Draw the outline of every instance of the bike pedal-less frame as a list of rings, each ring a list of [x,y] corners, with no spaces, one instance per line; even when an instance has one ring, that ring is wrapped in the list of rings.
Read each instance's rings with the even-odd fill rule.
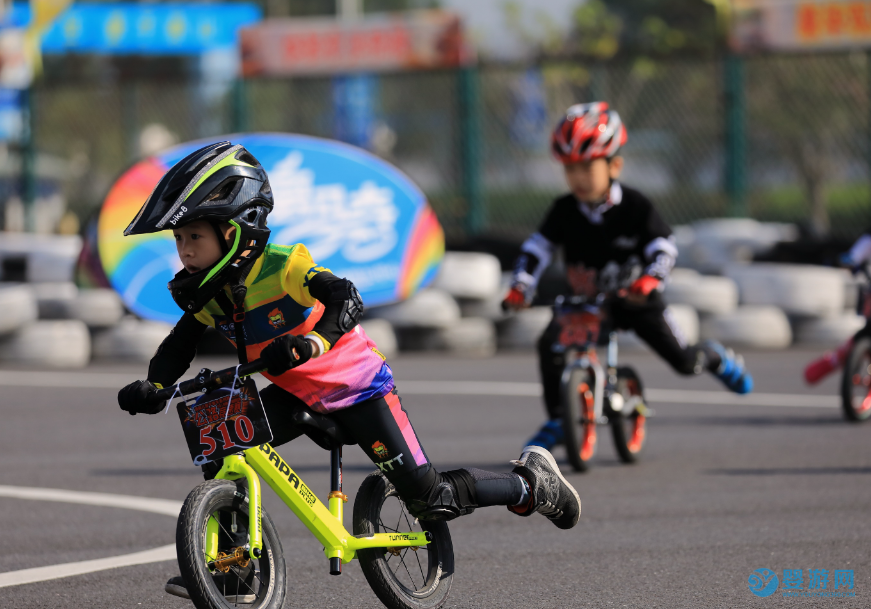
[[[342,493],[341,448],[331,449],[331,489],[327,508],[269,443],[256,448],[248,449],[244,453],[225,457],[223,466],[215,478],[234,481],[244,478],[248,484],[248,495],[251,508],[249,514],[250,556],[259,557],[263,548],[261,515],[262,511],[260,476],[264,480],[324,547],[324,552],[330,563],[330,573],[336,575],[341,574],[341,564],[350,562],[356,555],[358,550],[372,548],[383,548],[387,549],[425,546],[429,543],[428,532],[408,533],[376,533],[368,537],[357,537],[348,532],[343,523],[344,504],[348,497]],[[218,556],[218,524],[213,520],[208,524],[206,548],[207,556]]]

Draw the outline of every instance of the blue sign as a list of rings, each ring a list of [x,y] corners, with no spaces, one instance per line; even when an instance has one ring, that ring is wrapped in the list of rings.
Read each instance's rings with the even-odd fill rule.
[[[97,4],[75,4],[60,15],[44,34],[41,45],[42,53],[100,53],[157,55],[178,54],[198,54],[210,49],[237,45],[239,28],[261,21],[261,9],[256,4],[161,4],[103,3]],[[30,20],[29,5],[14,4],[11,20],[27,24]]]
[[[23,130],[23,121],[22,92],[18,89],[0,88],[0,141],[16,141],[20,140]]]
[[[239,134],[184,144],[138,163],[122,175],[110,191],[101,210],[98,232],[100,260],[108,278],[130,309],[145,318],[174,322],[182,313],[170,296],[166,285],[181,268],[171,231],[127,237],[122,234],[164,173],[192,151],[208,143],[225,139],[244,146],[258,159],[268,173],[276,204],[269,216],[270,242],[282,245],[305,244],[316,263],[352,280],[360,291],[367,306],[399,302],[433,280],[444,251],[444,234],[422,191],[396,168],[364,150],[331,140],[288,134]]]
[[[335,77],[332,82],[333,88],[334,118],[334,135],[337,139],[353,145],[369,149],[371,143],[372,135],[375,125],[375,100],[378,93],[378,78],[369,74],[356,74],[345,76]]]

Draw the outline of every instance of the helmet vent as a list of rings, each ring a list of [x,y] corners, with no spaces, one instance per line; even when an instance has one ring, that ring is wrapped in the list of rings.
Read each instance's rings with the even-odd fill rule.
[[[226,199],[230,194],[239,180],[230,180],[221,185],[218,189],[212,192],[204,201],[208,202]]]
[[[256,167],[260,165],[259,163],[253,155],[243,148],[235,156],[236,159],[240,161]]]

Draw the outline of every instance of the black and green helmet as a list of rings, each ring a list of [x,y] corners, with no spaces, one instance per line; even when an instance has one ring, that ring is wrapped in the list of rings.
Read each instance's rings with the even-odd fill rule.
[[[252,154],[243,147],[225,141],[200,148],[177,163],[165,174],[124,234],[129,235],[152,233],[176,228],[195,221],[208,221],[215,228],[224,256],[212,266],[192,274],[182,269],[168,285],[174,300],[185,312],[199,312],[225,285],[241,283],[255,261],[264,251],[270,232],[266,225],[266,217],[275,204],[266,172]],[[236,227],[232,244],[227,243],[219,227],[223,221]]]

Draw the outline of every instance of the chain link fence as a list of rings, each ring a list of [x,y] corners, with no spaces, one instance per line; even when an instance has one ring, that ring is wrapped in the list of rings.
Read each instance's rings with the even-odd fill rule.
[[[623,181],[649,194],[669,223],[680,224],[733,213],[724,178],[726,151],[723,64],[718,61],[638,61],[592,65],[569,61],[550,61],[533,65],[486,65],[466,73],[442,71],[377,75],[369,148],[406,172],[427,194],[452,242],[461,242],[477,233],[509,240],[519,240],[537,226],[552,199],[564,190],[561,166],[549,156],[549,132],[561,113],[573,103],[604,99],[620,112],[629,130]],[[871,128],[871,64],[865,53],[806,56],[763,56],[744,59],[741,104],[746,145],[739,152],[746,169],[746,191],[738,204],[753,218],[829,227],[833,236],[850,239],[871,224]],[[97,208],[114,179],[139,155],[142,128],[162,124],[179,142],[242,130],[291,132],[335,138],[335,86],[331,78],[301,78],[206,85],[199,81],[113,81],[40,82],[34,91],[35,145],[38,155],[37,171],[55,180],[73,210],[84,217]]]

